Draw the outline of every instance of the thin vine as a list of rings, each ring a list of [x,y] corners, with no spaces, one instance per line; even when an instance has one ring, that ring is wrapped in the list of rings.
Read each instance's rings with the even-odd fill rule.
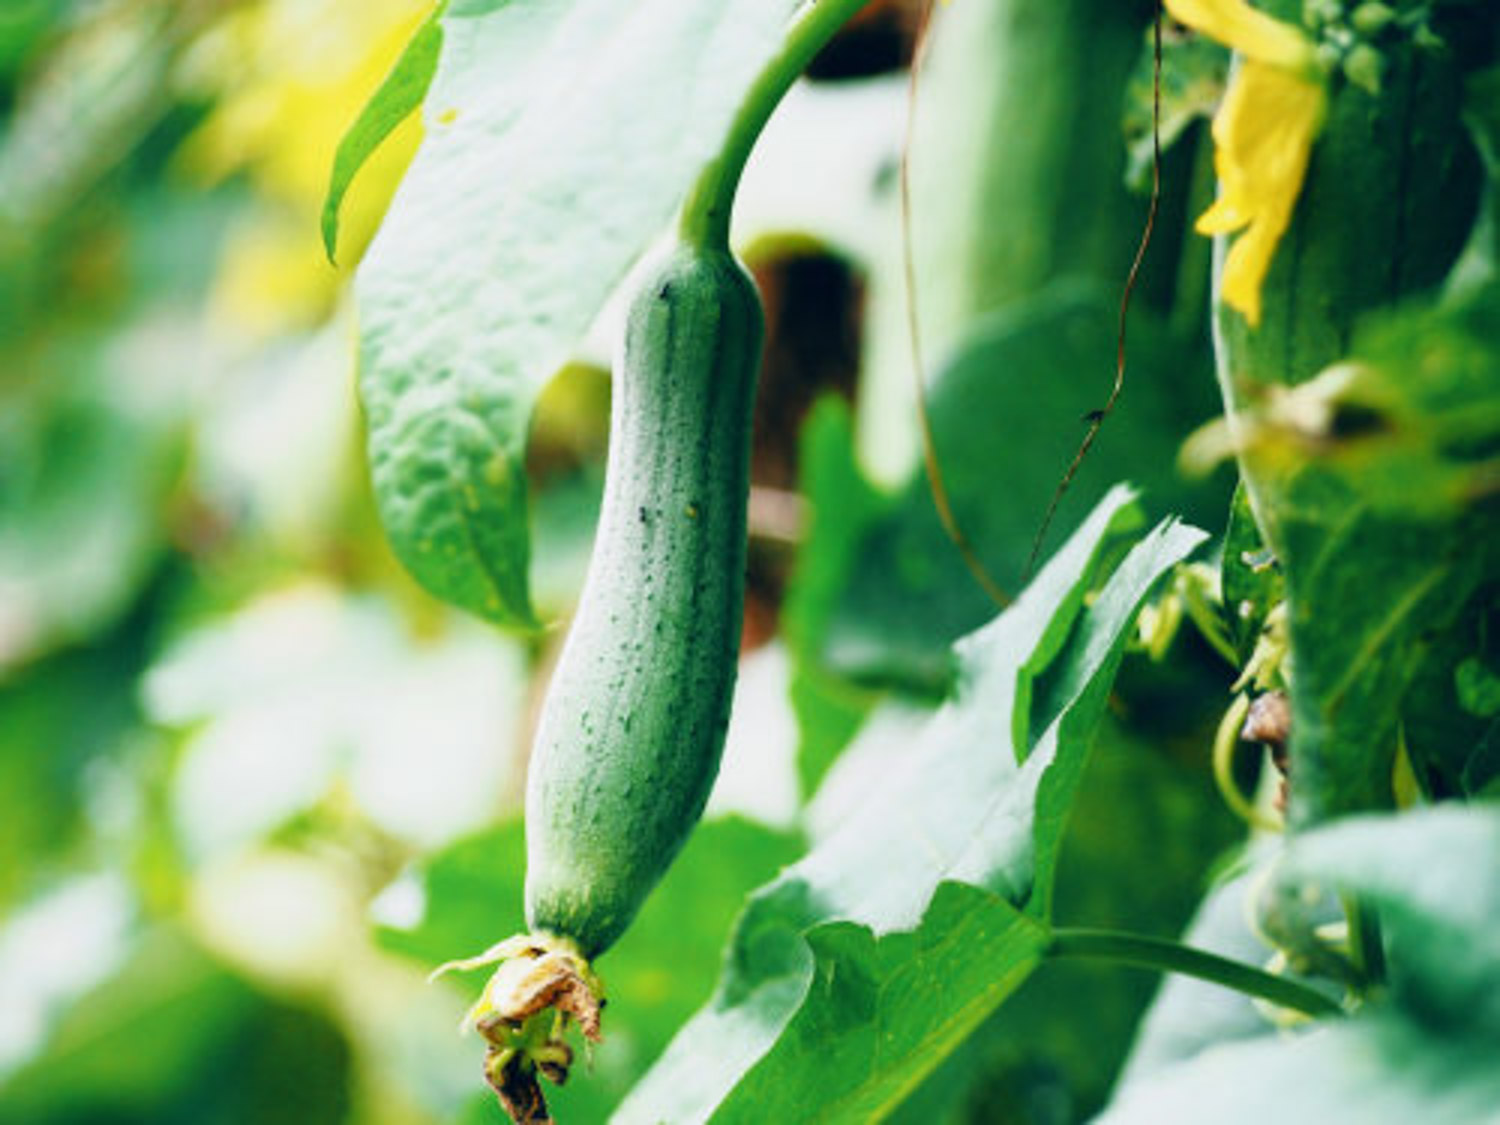
[[[934,0],[927,0],[919,18],[910,68],[904,140],[899,168],[901,231],[906,315],[912,372],[916,386],[916,411],[919,424],[925,473],[935,509],[945,532],[977,583],[991,600],[1002,608],[1010,604],[1012,598],[993,578],[960,526],[952,507],[940,465],[926,401],[926,380],[917,306],[917,290],[913,249],[910,168],[921,67]]]
[[[1145,224],[1122,293],[1119,309],[1115,378],[1105,405],[1087,414],[1089,426],[1072,460],[1054,492],[1033,543],[1023,574],[1023,582],[1032,573],[1060,504],[1097,438],[1105,420],[1112,413],[1123,390],[1127,356],[1127,319],[1133,293],[1148,249],[1152,240],[1160,204],[1162,155],[1160,131],[1161,107],[1161,83],[1163,56],[1163,11],[1158,0],[1153,21],[1152,142],[1153,148],[1151,192]]]

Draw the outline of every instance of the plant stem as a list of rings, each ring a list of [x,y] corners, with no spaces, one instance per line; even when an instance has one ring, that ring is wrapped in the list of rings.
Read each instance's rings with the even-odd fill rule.
[[[1353,894],[1342,897],[1349,928],[1349,949],[1354,968],[1366,985],[1377,985],[1384,982],[1385,968],[1383,942],[1378,915],[1373,905]]]
[[[1246,964],[1167,940],[1117,931],[1077,928],[1062,928],[1054,931],[1047,953],[1050,957],[1099,959],[1154,970],[1178,973],[1220,985],[1315,1018],[1339,1014],[1343,1011],[1335,1001],[1309,986],[1277,976]]]
[[[705,166],[689,192],[680,221],[680,235],[686,243],[702,248],[725,248],[728,244],[730,214],[735,193],[749,155],[767,122],[795,80],[832,36],[870,0],[808,0],[791,24],[781,51],[768,62],[746,93],[718,154]]]

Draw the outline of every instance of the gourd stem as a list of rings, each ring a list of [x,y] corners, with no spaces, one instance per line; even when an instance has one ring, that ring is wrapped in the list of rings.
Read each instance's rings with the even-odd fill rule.
[[[1337,1002],[1311,987],[1264,971],[1249,965],[1171,941],[1125,932],[1079,928],[1062,928],[1054,931],[1047,952],[1052,958],[1081,958],[1103,960],[1161,971],[1174,972],[1223,986],[1315,1018],[1341,1014],[1342,1010]]]
[[[718,154],[704,167],[689,192],[680,221],[680,235],[687,244],[703,249],[728,247],[730,215],[734,196],[749,155],[770,117],[796,79],[833,35],[870,0],[809,0],[793,19],[782,48],[758,74],[741,104]]]

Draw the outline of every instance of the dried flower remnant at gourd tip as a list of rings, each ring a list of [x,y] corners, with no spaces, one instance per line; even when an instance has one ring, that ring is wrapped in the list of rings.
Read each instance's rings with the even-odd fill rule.
[[[538,1079],[539,1075],[560,1086],[567,1079],[574,1055],[564,1036],[570,1022],[577,1022],[587,1042],[600,1042],[600,1012],[604,1003],[603,985],[572,941],[543,933],[514,936],[476,956],[439,965],[430,980],[452,970],[467,970],[499,963],[480,996],[464,1017],[463,1028],[476,1030],[488,1043],[483,1073],[513,1120],[521,1125],[540,1125],[551,1120]]]
[[[1311,148],[1327,113],[1326,75],[1312,40],[1299,29],[1251,8],[1245,0],[1166,0],[1166,7],[1175,19],[1239,51],[1244,59],[1213,122],[1215,166],[1220,184],[1220,197],[1197,221],[1197,231],[1212,235],[1243,231],[1227,254],[1222,277],[1222,298],[1254,327],[1261,319],[1261,288],[1279,240],[1287,228],[1301,188]]]

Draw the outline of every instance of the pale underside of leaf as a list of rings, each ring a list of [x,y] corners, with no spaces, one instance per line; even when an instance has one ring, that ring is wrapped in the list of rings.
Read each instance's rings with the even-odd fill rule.
[[[1291,1038],[1267,1038],[1211,1049],[1185,1064],[1167,1069],[1131,1087],[1121,1101],[1096,1120],[1096,1125],[1159,1125],[1178,1122],[1211,1121],[1219,1125],[1292,1125],[1357,1122],[1361,1125],[1402,1125],[1419,1120],[1425,1125],[1482,1125],[1495,1122],[1500,1101],[1500,1069],[1494,1065],[1494,1043],[1477,1040],[1444,1041],[1403,1021],[1383,1016],[1346,1021]]]
[[[1321,894],[1333,889],[1356,894],[1379,911],[1388,955],[1389,989],[1371,998],[1351,1018],[1291,1036],[1270,1031],[1248,1042],[1202,1047],[1186,1062],[1165,1065],[1128,1083],[1099,1125],[1140,1125],[1208,1119],[1226,1125],[1344,1121],[1388,1125],[1419,1120],[1426,1125],[1479,1125],[1500,1119],[1500,1069],[1495,1066],[1496,1035],[1500,1030],[1500,955],[1492,936],[1500,925],[1500,812],[1491,806],[1450,804],[1405,813],[1358,815],[1296,838],[1275,866],[1276,879],[1292,896]]]

